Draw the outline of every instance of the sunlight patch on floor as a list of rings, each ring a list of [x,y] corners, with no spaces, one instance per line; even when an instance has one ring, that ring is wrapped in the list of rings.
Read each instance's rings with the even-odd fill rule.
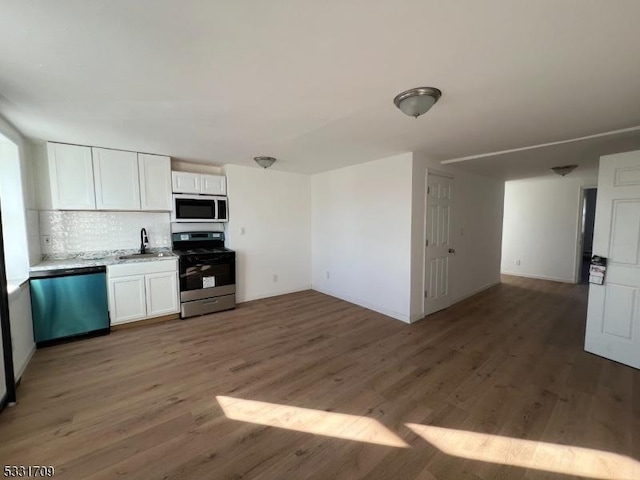
[[[580,447],[542,442],[433,426],[408,423],[405,425],[428,442],[446,454],[467,459],[578,476],[595,479],[618,480],[640,480],[640,462],[628,457],[614,453]]]
[[[227,418],[234,420],[330,437],[392,447],[409,448],[407,443],[376,420],[367,417],[270,403],[223,396],[216,396],[217,400]]]

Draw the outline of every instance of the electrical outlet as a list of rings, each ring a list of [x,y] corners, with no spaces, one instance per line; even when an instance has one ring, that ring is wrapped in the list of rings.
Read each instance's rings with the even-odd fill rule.
[[[278,282],[278,276],[277,274],[273,274],[273,282]]]
[[[330,271],[327,270],[326,273],[326,279],[330,279]]]
[[[245,227],[241,227],[240,230],[240,235],[245,235]]]
[[[42,246],[50,246],[51,244],[51,236],[49,235],[43,235],[42,234],[41,239]]]
[[[518,266],[521,265],[521,260],[519,259],[515,259],[514,264]]]

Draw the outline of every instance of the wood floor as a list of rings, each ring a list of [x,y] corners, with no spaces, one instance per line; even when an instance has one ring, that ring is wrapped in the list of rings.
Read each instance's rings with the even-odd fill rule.
[[[237,310],[212,316],[152,325],[37,351],[18,390],[19,405],[0,414],[0,465],[55,465],[57,478],[72,479],[254,479],[460,479],[583,478],[638,479],[640,475],[640,371],[582,352],[587,287],[505,276],[504,283],[415,324],[407,325],[345,302],[311,291],[242,304]]]

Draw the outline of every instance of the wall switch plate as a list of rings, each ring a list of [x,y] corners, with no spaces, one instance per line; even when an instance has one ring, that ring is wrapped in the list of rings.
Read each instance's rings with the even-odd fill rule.
[[[520,259],[516,259],[514,262],[516,266],[517,265],[519,266],[521,264],[521,260]]]
[[[245,235],[245,227],[241,227],[240,230],[240,235]]]
[[[330,279],[330,271],[327,270],[326,273],[326,279]]]
[[[278,282],[278,276],[277,274],[273,274],[273,282]]]
[[[51,236],[49,235],[43,235],[42,234],[41,239],[42,246],[50,246],[51,244]]]

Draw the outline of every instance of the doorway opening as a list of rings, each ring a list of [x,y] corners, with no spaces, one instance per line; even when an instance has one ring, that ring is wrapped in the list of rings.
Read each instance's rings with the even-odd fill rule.
[[[588,284],[589,276],[589,269],[591,257],[593,254],[593,243],[595,216],[597,197],[597,187],[582,187],[581,192],[581,203],[580,218],[581,228],[579,234],[578,244],[577,273],[577,283],[584,284]]]

